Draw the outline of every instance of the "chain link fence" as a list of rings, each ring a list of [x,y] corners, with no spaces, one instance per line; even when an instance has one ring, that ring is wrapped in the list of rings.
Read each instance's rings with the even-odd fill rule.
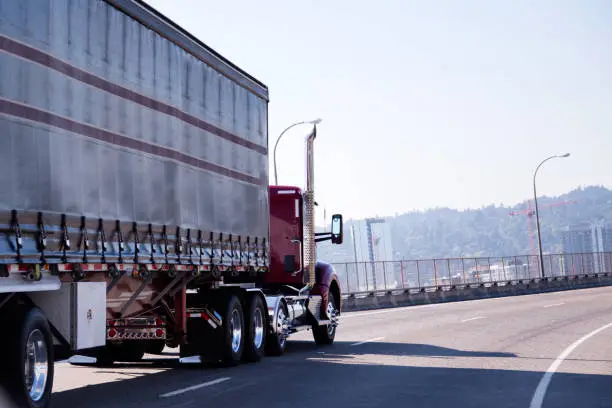
[[[544,274],[541,274],[541,265],[539,256],[486,257],[478,258],[455,258],[389,261],[337,263],[333,264],[341,282],[343,294],[366,293],[393,290],[417,290],[442,287],[449,288],[453,286],[477,284],[505,284],[511,281],[538,279],[542,278],[569,277],[588,274],[612,272],[612,252],[593,253],[549,254],[543,256]]]

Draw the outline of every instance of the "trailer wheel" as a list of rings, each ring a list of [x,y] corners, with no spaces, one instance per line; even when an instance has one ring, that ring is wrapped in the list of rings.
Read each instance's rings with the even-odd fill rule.
[[[336,325],[335,321],[336,317],[336,303],[334,295],[330,290],[328,297],[328,302],[327,311],[331,321],[329,324],[320,326],[313,326],[313,333],[314,339],[316,344],[321,345],[332,345],[335,339],[336,329]]]
[[[244,350],[244,338],[245,330],[243,309],[238,297],[234,295],[230,295],[227,304],[223,319],[223,340],[220,345],[221,349],[221,358],[225,364],[230,366],[237,365],[241,360]]]
[[[257,362],[261,360],[265,353],[266,334],[267,328],[265,316],[267,312],[264,303],[259,295],[253,295],[250,300],[250,304],[247,310],[246,339],[244,353],[244,361]]]
[[[120,343],[108,343],[104,346],[86,354],[84,354],[96,358],[95,366],[106,367],[113,365],[114,362],[140,362],[144,356],[146,345],[144,341],[127,341]]]
[[[267,336],[266,343],[266,354],[272,356],[279,356],[283,355],[285,351],[287,338],[286,327],[286,320],[288,316],[287,306],[282,302],[273,321],[274,327],[274,331]]]
[[[146,353],[150,354],[161,355],[166,346],[166,344],[165,340],[150,340],[152,341],[147,341],[146,349]]]
[[[12,396],[16,405],[31,408],[43,408],[49,406],[53,383],[54,368],[53,339],[47,319],[39,308],[16,307],[8,325],[9,333],[12,329],[17,335],[5,340],[8,347],[4,350],[4,360],[2,365],[6,367],[5,375],[6,375],[7,390]]]

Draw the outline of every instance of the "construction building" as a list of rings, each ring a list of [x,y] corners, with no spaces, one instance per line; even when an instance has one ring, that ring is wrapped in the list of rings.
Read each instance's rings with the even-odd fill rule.
[[[563,233],[562,238],[563,252],[566,254],[581,254],[579,255],[564,255],[563,260],[563,267],[566,274],[577,274],[603,272],[612,272],[612,224],[603,222],[598,223],[573,225],[567,228]]]

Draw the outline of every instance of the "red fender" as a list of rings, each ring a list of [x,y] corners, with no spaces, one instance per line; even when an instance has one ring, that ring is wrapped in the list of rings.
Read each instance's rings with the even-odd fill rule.
[[[315,285],[311,291],[311,294],[316,295],[322,295],[321,313],[325,317],[328,304],[328,297],[331,284],[335,282],[340,290],[341,287],[335,269],[331,264],[323,262],[317,262],[315,268]],[[341,295],[336,300],[338,310],[341,310]]]

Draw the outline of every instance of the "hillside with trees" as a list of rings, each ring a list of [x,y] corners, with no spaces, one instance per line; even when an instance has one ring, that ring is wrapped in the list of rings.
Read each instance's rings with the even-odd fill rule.
[[[502,256],[520,254],[528,254],[530,250],[527,219],[526,215],[510,216],[511,211],[522,211],[527,209],[528,201],[513,207],[492,205],[479,209],[460,211],[447,208],[440,208],[419,212],[411,212],[387,218],[391,231],[393,247],[397,257],[407,259],[419,259],[439,257],[484,256]],[[605,220],[612,222],[612,190],[597,185],[574,190],[558,197],[543,197],[538,199],[544,252],[562,253],[561,240],[561,231],[569,225]],[[564,201],[576,201],[567,205],[549,207],[547,205]],[[535,215],[532,222],[535,235]]]

